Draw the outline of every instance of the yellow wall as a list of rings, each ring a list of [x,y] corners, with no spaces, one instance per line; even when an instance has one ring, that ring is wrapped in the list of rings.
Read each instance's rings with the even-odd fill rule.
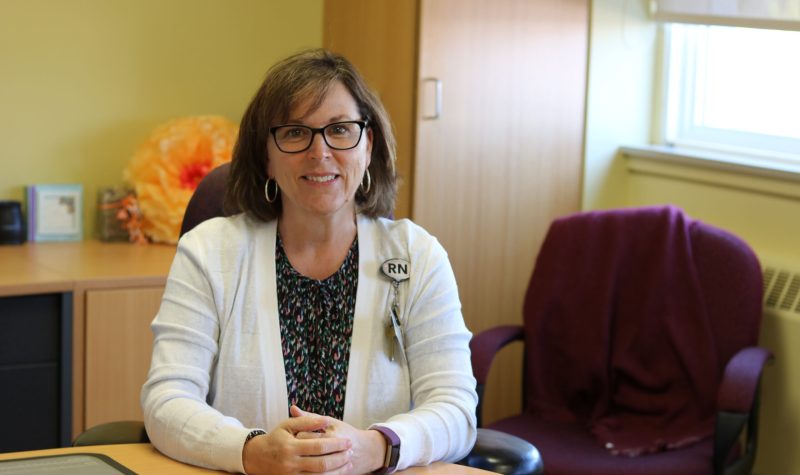
[[[122,184],[122,171],[137,145],[159,124],[176,117],[198,114],[221,114],[237,122],[270,64],[301,48],[322,46],[322,0],[0,0],[0,173],[0,199],[22,199],[25,185],[36,183],[82,183],[84,187],[85,236],[92,236],[97,188]]]
[[[654,50],[656,38],[656,25],[649,20],[646,2],[630,2],[623,0],[591,0],[590,51],[586,105],[587,113],[586,122],[582,202],[582,209],[610,208],[625,205],[626,174],[623,161],[617,159],[617,151],[620,145],[644,144],[649,141],[654,77]]]
[[[658,47],[655,23],[648,18],[644,2],[630,2],[622,0],[593,0],[584,173],[583,209],[593,209],[670,203],[682,207],[689,215],[733,232],[747,241],[763,261],[780,264],[791,270],[800,271],[800,248],[797,244],[800,230],[800,183],[773,179],[775,190],[791,187],[794,193],[770,193],[770,185],[763,186],[767,193],[752,191],[747,186],[731,187],[723,184],[729,173],[722,171],[706,171],[673,165],[672,176],[629,172],[625,158],[618,151],[619,146],[649,144],[652,133],[654,94],[659,76],[659,66],[654,60]],[[767,367],[763,375],[760,435],[754,475],[800,474],[800,453],[796,449],[800,441],[800,349],[800,317],[772,312],[764,315],[760,343],[777,354],[775,363]],[[755,184],[766,179],[738,175],[736,179]]]

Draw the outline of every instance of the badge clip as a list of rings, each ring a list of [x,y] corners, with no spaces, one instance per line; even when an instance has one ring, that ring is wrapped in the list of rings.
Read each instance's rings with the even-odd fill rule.
[[[391,361],[395,361],[395,353],[397,349],[405,359],[404,341],[401,322],[398,315],[399,301],[398,292],[399,283],[409,279],[409,273],[410,263],[404,259],[394,258],[384,262],[381,267],[382,273],[391,280],[393,297],[390,310],[388,316],[388,322],[386,331],[389,342],[389,356]]]

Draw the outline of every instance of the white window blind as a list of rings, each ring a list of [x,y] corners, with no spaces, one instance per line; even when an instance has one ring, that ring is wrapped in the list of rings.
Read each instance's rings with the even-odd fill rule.
[[[800,30],[800,0],[650,0],[651,12],[655,20],[667,22],[692,23],[710,25],[719,25],[790,30]]]

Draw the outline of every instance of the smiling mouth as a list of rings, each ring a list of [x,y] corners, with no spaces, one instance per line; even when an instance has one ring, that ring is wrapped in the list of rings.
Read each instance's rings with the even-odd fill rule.
[[[324,183],[329,182],[335,179],[339,175],[335,175],[331,174],[333,175],[315,176],[304,176],[303,178],[310,181],[318,183]]]

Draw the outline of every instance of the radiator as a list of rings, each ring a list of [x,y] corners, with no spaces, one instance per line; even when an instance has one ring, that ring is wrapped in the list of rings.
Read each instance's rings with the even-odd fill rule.
[[[775,363],[767,365],[762,377],[760,430],[757,457],[754,474],[761,475],[783,475],[800,474],[800,395],[800,266],[781,259],[763,259],[764,309],[760,345],[771,350],[775,355]]]

